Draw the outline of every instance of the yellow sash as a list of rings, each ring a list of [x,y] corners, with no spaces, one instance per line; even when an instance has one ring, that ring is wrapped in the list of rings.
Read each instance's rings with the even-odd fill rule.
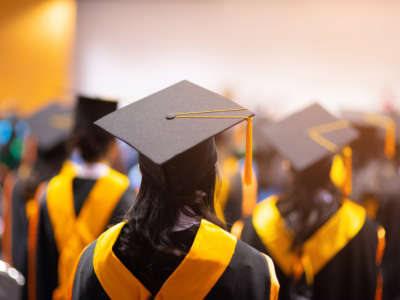
[[[75,262],[83,248],[97,238],[97,237],[105,228],[121,196],[127,188],[129,183],[127,177],[111,169],[107,175],[99,178],[89,194],[78,216],[76,216],[74,207],[72,183],[75,176],[75,172],[73,164],[67,162],[63,167],[59,175],[53,178],[49,183],[47,191],[47,205],[57,247],[60,254],[58,264],[58,276],[59,286],[53,295],[53,299],[66,299],[69,280],[72,273]]]
[[[237,241],[234,237],[217,226],[203,219],[201,222],[200,227],[190,250],[182,262],[166,281],[154,298],[158,300],[165,299],[190,299],[194,300],[199,299],[204,299],[221,276],[229,264],[234,253]],[[113,252],[112,248],[119,235],[124,223],[120,223],[107,231],[99,237],[94,253],[93,264],[96,275],[103,288],[111,299],[126,300],[136,299],[147,300],[151,295],[149,291],[140,283],[120,261]]]
[[[293,237],[293,233],[287,229],[284,221],[276,205],[278,198],[273,195],[256,206],[253,216],[253,225],[259,237],[268,251],[282,270],[288,276],[296,275],[296,267],[300,263],[309,283],[316,274],[339,252],[357,235],[365,222],[366,214],[364,209],[350,200],[344,199],[342,205],[334,215],[309,238],[303,245],[301,257],[290,249]]]

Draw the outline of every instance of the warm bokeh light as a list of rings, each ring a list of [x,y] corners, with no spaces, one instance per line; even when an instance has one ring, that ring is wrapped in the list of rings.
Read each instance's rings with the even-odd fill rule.
[[[398,16],[400,2],[391,0],[384,2],[377,0],[324,1],[318,0],[274,1],[256,0],[179,1],[173,0],[157,1],[78,1],[77,72],[79,89],[88,93],[118,97],[122,97],[127,103],[182,79],[187,79],[220,92],[229,87],[237,100],[252,107],[263,105],[279,114],[294,111],[314,99],[319,100],[329,109],[337,112],[342,106],[377,110],[382,107],[384,101],[391,101],[400,95],[400,38],[400,22]],[[383,96],[391,93],[393,97],[388,100]]]
[[[13,108],[22,113],[29,112],[51,99],[67,99],[71,91],[71,71],[73,42],[75,30],[76,4],[74,0],[45,0],[37,1],[29,0],[22,3],[15,3],[18,1],[7,1],[4,15],[1,16],[0,37],[1,52],[0,61],[0,107],[2,111]]]

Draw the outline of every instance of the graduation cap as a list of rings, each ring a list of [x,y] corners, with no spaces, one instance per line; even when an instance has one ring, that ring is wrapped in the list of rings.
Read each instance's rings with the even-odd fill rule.
[[[129,144],[138,151],[141,169],[149,169],[151,174],[168,185],[175,184],[179,185],[185,175],[188,177],[201,176],[201,170],[207,167],[215,167],[216,158],[214,136],[230,128],[243,121],[248,120],[247,132],[246,183],[251,184],[251,151],[252,119],[253,113],[224,97],[187,81],[182,81],[169,87],[122,108],[104,117],[95,123],[105,130]],[[169,178],[169,182],[165,182],[165,178]]]
[[[117,101],[98,98],[91,98],[86,96],[80,95],[78,98],[76,106],[75,124],[75,128],[92,128],[93,123],[97,120],[106,115],[116,110],[118,103]]]
[[[383,129],[385,133],[385,137],[384,152],[386,156],[390,159],[394,157],[396,153],[396,134],[400,134],[396,132],[396,123],[393,118],[387,115],[369,112],[350,111],[346,111],[342,111],[342,116],[347,119],[351,121],[354,125],[360,128],[364,128],[371,129],[379,128]]]
[[[72,109],[61,106],[56,103],[54,103],[47,106],[35,113],[26,120],[29,125],[31,130],[38,139],[38,146],[39,150],[45,151],[49,150],[58,145],[67,139],[73,124],[73,114]]]
[[[314,166],[322,160],[330,156],[334,156],[331,172],[331,178],[333,182],[344,190],[345,194],[348,194],[351,184],[351,149],[345,146],[358,137],[357,131],[351,127],[349,122],[345,120],[339,120],[318,104],[312,104],[304,109],[291,115],[279,122],[272,124],[265,129],[266,136],[275,147],[284,157],[290,161],[295,172],[300,173],[304,172]]]

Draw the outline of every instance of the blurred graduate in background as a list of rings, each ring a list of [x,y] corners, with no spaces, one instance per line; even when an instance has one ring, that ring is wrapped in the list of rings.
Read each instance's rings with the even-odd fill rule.
[[[24,141],[29,131],[29,126],[25,121],[20,119],[14,113],[10,113],[0,117],[0,182],[2,205],[1,204],[2,215],[1,225],[2,241],[2,248],[6,247],[6,253],[2,253],[3,259],[10,263],[11,263],[11,239],[10,230],[7,232],[4,231],[4,227],[10,227],[11,215],[11,200],[13,188],[17,177],[22,158]]]
[[[135,196],[128,187],[129,183],[126,176],[109,167],[118,155],[118,149],[113,137],[93,124],[93,122],[117,108],[117,102],[90,98],[80,96],[78,100],[75,115],[75,121],[70,140],[70,158],[63,164],[60,173],[52,178],[47,185],[44,197],[41,202],[37,235],[37,239],[28,242],[37,246],[35,253],[36,260],[28,261],[33,273],[37,274],[36,283],[32,285],[32,294],[29,290],[30,299],[67,299],[67,289],[76,259],[84,247],[92,241],[111,224],[117,221],[123,216],[134,201]]]
[[[400,241],[398,238],[400,234],[400,177],[398,171],[398,165],[396,161],[396,140],[400,135],[396,121],[395,115],[391,116],[387,115],[369,112],[344,111],[343,116],[351,121],[360,133],[360,137],[352,143],[354,172],[353,175],[353,187],[352,199],[358,202],[365,207],[369,216],[383,226],[386,231],[386,248],[382,263],[383,269],[383,299],[400,299],[400,293],[399,287],[400,283]]]
[[[382,279],[380,271],[380,261],[383,254],[384,240],[383,234],[377,227],[367,216],[364,208],[346,198],[351,191],[351,149],[345,146],[358,137],[356,130],[352,129],[347,121],[339,121],[316,103],[267,128],[267,136],[276,149],[290,162],[294,178],[291,186],[279,195],[268,198],[257,205],[252,216],[246,220],[241,235],[242,240],[271,256],[276,264],[278,279],[281,285],[279,299],[374,299],[381,296],[382,289]]]
[[[59,172],[62,163],[66,158],[67,151],[66,144],[72,127],[73,117],[71,110],[54,103],[40,110],[31,116],[26,120],[29,125],[30,131],[24,142],[24,160],[12,191],[11,198],[5,198],[4,201],[8,201],[7,205],[8,209],[5,213],[7,221],[5,224],[5,237],[3,245],[4,256],[8,263],[12,265],[24,275],[27,283],[29,282],[28,269],[28,231],[35,236],[36,232],[37,220],[36,216],[38,212],[39,204],[43,191],[44,183]],[[27,298],[27,284],[23,294],[23,299]]]

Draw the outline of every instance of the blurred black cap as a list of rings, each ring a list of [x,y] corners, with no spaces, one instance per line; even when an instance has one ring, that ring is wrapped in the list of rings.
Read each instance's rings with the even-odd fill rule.
[[[338,119],[332,115],[319,104],[312,104],[304,109],[293,114],[279,122],[272,124],[265,129],[266,136],[278,151],[287,159],[291,162],[293,169],[297,172],[301,172],[313,166],[320,161],[339,152],[352,141],[357,138],[358,134],[356,130],[351,127],[348,121]]]
[[[73,124],[73,113],[71,109],[60,105],[57,103],[53,103],[41,109],[32,115],[26,120],[30,126],[32,132],[38,139],[38,146],[39,150],[47,151],[65,141],[68,137]]]

